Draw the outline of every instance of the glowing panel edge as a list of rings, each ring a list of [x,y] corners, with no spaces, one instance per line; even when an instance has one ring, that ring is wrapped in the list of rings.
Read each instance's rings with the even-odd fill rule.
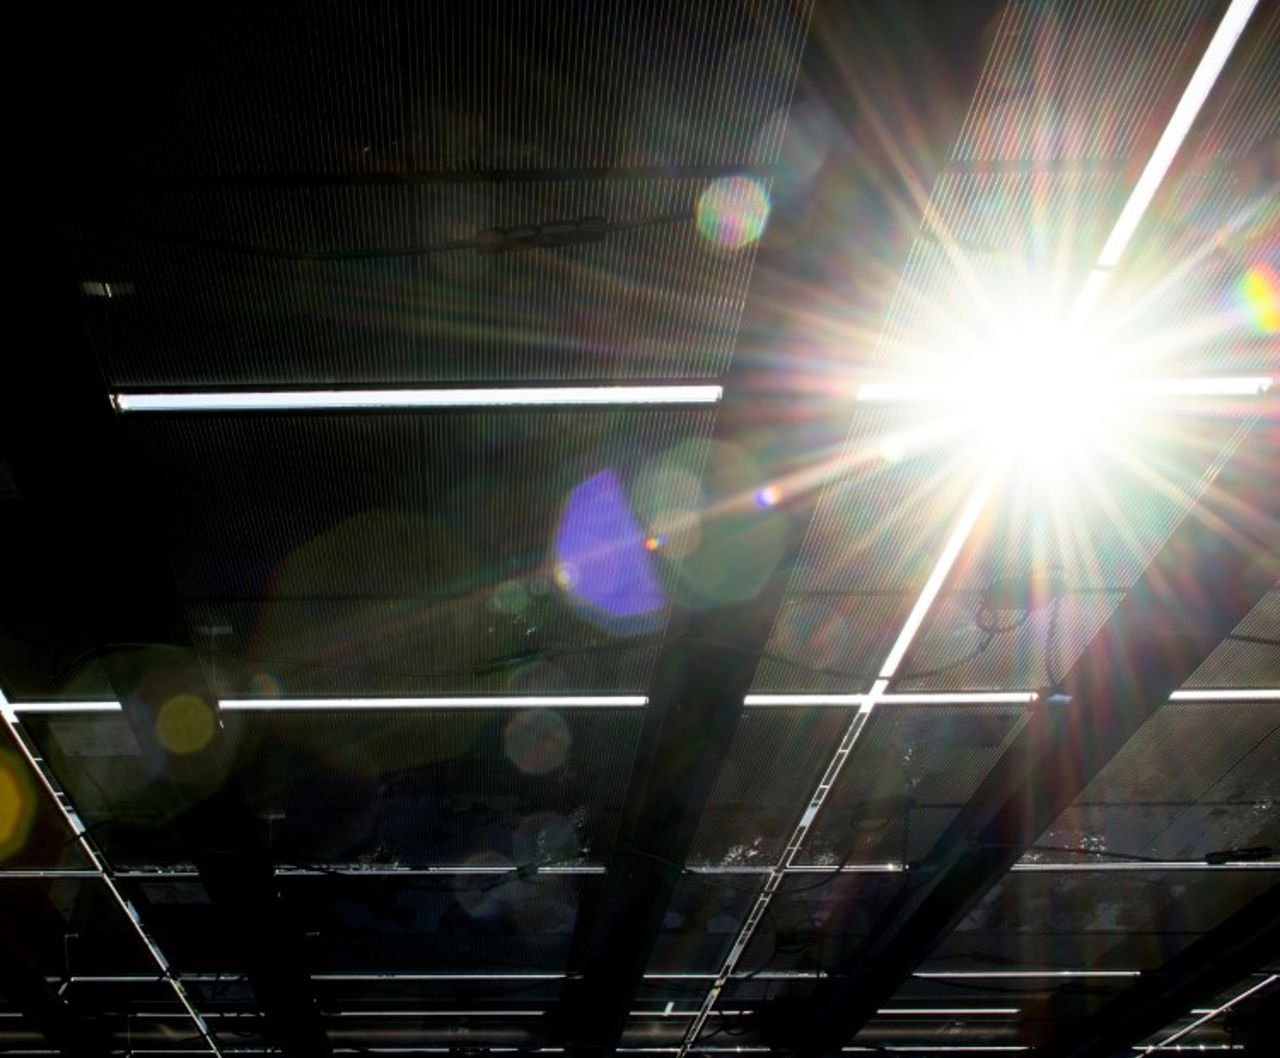
[[[110,402],[118,412],[198,412],[255,411],[510,407],[717,404],[724,390],[720,385],[638,385],[632,386],[509,387],[448,389],[416,388],[363,390],[353,389],[252,391],[154,392],[114,392]]]

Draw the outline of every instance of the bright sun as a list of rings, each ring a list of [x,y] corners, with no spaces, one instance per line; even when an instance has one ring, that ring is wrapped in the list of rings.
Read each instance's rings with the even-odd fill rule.
[[[966,378],[957,381],[956,394],[963,426],[1001,456],[1047,468],[1077,456],[1091,440],[1104,440],[1118,403],[1115,383],[1088,336],[1065,326],[1022,328],[1017,336],[994,344],[991,350],[977,356]]]

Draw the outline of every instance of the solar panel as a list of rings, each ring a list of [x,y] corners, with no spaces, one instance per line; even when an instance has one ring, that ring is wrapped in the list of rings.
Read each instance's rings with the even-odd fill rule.
[[[1096,1],[1074,5],[1013,3],[1001,21],[984,76],[983,87],[971,111],[955,155],[963,159],[1033,159],[1041,161],[1127,158],[1139,145],[1135,140],[1145,118],[1160,104],[1162,92],[1178,91],[1175,75],[1178,52],[1212,15],[1211,5],[1197,1],[1117,7]]]
[[[1198,689],[1233,687],[1268,687],[1274,684],[1274,648],[1264,641],[1280,638],[1280,592],[1274,591],[1264,597],[1237,628],[1236,634],[1254,639],[1230,639],[1217,646],[1188,682],[1187,687]]]
[[[1178,872],[1172,875],[1154,870],[1121,873],[1039,872],[1012,874],[1002,881],[934,952],[922,971],[947,970],[1049,969],[1117,971],[1154,969],[1251,899],[1276,884],[1270,872]]]
[[[347,0],[319,9],[89,11],[57,28],[49,127],[28,146],[43,237],[13,307],[38,340],[0,384],[15,439],[0,446],[0,1051],[47,1054],[635,1054],[1036,1053],[1075,1058],[1146,1046],[1251,1047],[1276,978],[1280,631],[1274,443],[1274,142],[1280,131],[1280,13],[1239,0],[813,4],[809,1],[364,5]],[[597,405],[384,407],[378,392],[551,391],[601,385]],[[179,657],[208,730],[179,725],[147,674]],[[202,409],[200,401],[287,391],[330,406]],[[653,394],[682,382],[707,387],[699,404]],[[624,407],[614,386],[649,394]]]
[[[176,583],[186,599],[192,641],[208,655],[213,686],[228,696],[389,694],[482,691],[643,691],[652,654],[643,640],[662,628],[680,560],[646,552],[643,543],[666,510],[691,507],[711,412],[701,409],[658,410],[479,415],[162,419],[131,421],[130,437],[149,472],[170,484],[157,500],[165,515]],[[480,457],[493,468],[486,479],[467,470]],[[595,514],[574,515],[575,495]],[[661,493],[643,491],[655,477],[665,483]],[[604,551],[591,542],[601,532],[608,534]],[[628,489],[640,493],[640,504],[629,503]]]
[[[1021,726],[1024,716],[1022,706],[929,706],[883,706],[873,714],[835,784],[829,799],[800,852],[800,862],[820,864],[912,864],[922,859],[969,798]]]
[[[821,972],[831,967],[870,935],[878,917],[906,883],[899,873],[867,874],[818,874],[799,873],[785,878],[778,894],[744,954],[740,970],[744,976],[761,978],[770,973]]]
[[[512,14],[502,4],[446,5],[375,13],[351,2],[299,21],[289,12],[249,12],[236,21],[201,15],[127,19],[122,39],[138,60],[120,86],[119,107],[103,117],[102,139],[113,146],[108,161],[112,173],[191,179],[213,175],[456,173],[493,169],[546,169],[767,161],[772,143],[756,139],[760,123],[787,102],[804,29],[806,7],[771,0],[746,10],[725,1],[707,5],[669,4],[639,12],[614,3],[583,19],[553,3],[536,3]],[[148,51],[133,44],[144,29],[185,42],[182,52]],[[228,69],[237,71],[234,88],[227,81]]]
[[[83,204],[89,221],[72,232],[80,271],[130,285],[128,295],[90,300],[90,326],[110,383],[120,387],[422,384],[714,378],[726,370],[736,329],[733,306],[743,303],[752,257],[716,248],[690,223],[706,181],[662,179],[616,181],[310,188],[297,190],[199,191],[143,196],[102,196]],[[621,228],[582,237],[577,245],[515,250],[502,234],[596,224]]]
[[[1241,702],[1228,704],[1177,702],[1168,704],[1149,721],[1038,843],[1047,849],[1034,855],[1039,861],[1076,862],[1118,857],[1170,861],[1203,861],[1210,853],[1280,845],[1280,833],[1273,809],[1280,766],[1280,718],[1273,704]]]
[[[91,863],[75,842],[74,834],[23,756],[10,731],[0,728],[0,783],[3,787],[6,815],[3,838],[0,842],[0,871],[53,869],[80,870],[91,868]]]
[[[750,877],[693,874],[682,877],[655,941],[647,972],[654,974],[714,972],[728,951],[759,887],[758,881]]]
[[[38,973],[55,978],[153,974],[155,967],[127,917],[101,879],[72,876],[48,880],[36,878],[5,878],[2,883],[6,909],[6,929],[19,938],[27,955],[35,960]]]
[[[634,710],[522,710],[513,708],[399,713],[239,713],[225,718],[226,737],[236,748],[235,770],[259,821],[259,837],[276,863],[300,865],[333,863],[372,866],[486,868],[496,871],[602,863],[609,853],[634,756],[640,721]],[[29,730],[62,787],[74,800],[86,825],[117,866],[149,867],[182,861],[151,775],[128,723],[118,713],[32,718]]]
[[[764,867],[775,862],[785,847],[795,818],[799,815],[825,764],[824,751],[849,723],[849,710],[838,707],[764,707],[749,709],[740,722],[716,786],[708,802],[690,856],[690,864],[701,867]],[[794,766],[782,770],[769,766],[781,752]]]

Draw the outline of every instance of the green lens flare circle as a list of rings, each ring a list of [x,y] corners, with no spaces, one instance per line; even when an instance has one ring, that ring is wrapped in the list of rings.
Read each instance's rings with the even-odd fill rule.
[[[768,193],[759,181],[745,176],[735,176],[716,180],[709,184],[699,197],[696,214],[698,228],[703,237],[714,247],[731,250],[742,249],[758,240],[764,231],[771,207]]]

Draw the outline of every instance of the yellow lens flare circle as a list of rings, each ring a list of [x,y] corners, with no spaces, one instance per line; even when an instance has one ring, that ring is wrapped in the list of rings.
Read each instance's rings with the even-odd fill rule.
[[[35,791],[20,758],[16,755],[0,749],[0,862],[5,862],[25,847],[35,815],[36,807]]]
[[[1262,263],[1252,268],[1240,278],[1237,289],[1237,296],[1249,324],[1255,332],[1265,335],[1280,335],[1280,274],[1268,264]]]
[[[179,755],[188,755],[201,751],[212,740],[215,728],[215,721],[212,707],[202,699],[193,695],[177,695],[164,703],[157,714],[156,727],[157,736],[164,747],[172,753]]]

